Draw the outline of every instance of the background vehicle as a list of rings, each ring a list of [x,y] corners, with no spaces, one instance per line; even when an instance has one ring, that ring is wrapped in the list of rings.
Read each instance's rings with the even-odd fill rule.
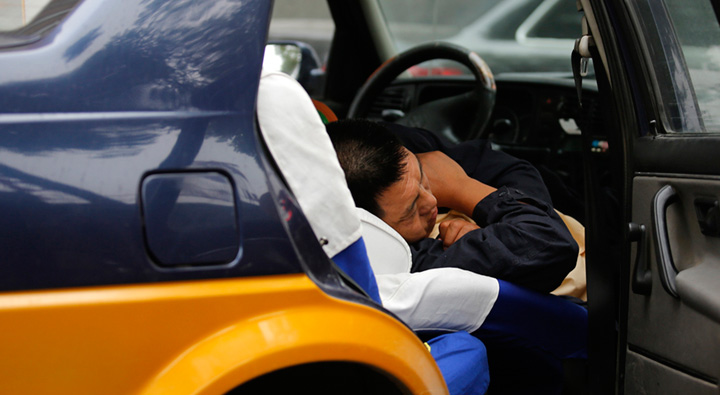
[[[595,79],[583,78],[581,91],[569,74],[540,72],[497,73],[497,101],[485,134],[498,148],[532,161],[542,172],[558,207],[583,221],[586,227],[590,328],[588,392],[595,393],[718,393],[720,372],[718,272],[720,268],[717,203],[720,198],[720,163],[715,158],[720,143],[718,121],[720,28],[716,1],[581,0],[583,14],[578,13],[577,39],[587,32],[576,53],[578,66],[583,56],[595,64]],[[342,2],[329,0],[336,29],[327,63],[326,89],[317,95],[344,117],[360,87],[381,63],[397,53],[400,43],[394,43],[383,1]],[[379,96],[367,115],[376,118],[409,114],[429,102],[470,91],[473,83],[468,77],[397,79]],[[403,16],[451,14],[455,8],[440,1],[415,4]],[[438,18],[420,19],[428,32],[435,31]],[[491,69],[496,69],[489,54],[486,59]],[[582,14],[588,19],[585,27],[579,22]]]
[[[268,1],[53,1],[27,26],[0,36],[0,292],[0,351],[0,394],[133,394],[183,393],[206,394],[303,391],[317,393],[444,393],[443,379],[427,349],[412,331],[345,281],[327,257],[265,149],[256,129],[255,104],[271,5]]]

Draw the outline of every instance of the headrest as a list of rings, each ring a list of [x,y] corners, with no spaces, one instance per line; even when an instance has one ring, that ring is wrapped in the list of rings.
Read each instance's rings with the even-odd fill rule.
[[[409,273],[412,265],[412,257],[408,244],[399,233],[379,218],[371,213],[361,208],[356,208],[359,217],[362,225],[362,237],[364,238],[370,263],[376,275],[403,273]]]

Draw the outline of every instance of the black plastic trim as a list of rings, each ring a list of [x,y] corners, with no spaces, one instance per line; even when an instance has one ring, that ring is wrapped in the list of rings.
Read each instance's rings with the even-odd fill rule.
[[[632,290],[635,294],[646,295],[650,295],[652,287],[652,276],[651,271],[646,264],[647,259],[646,248],[647,237],[646,236],[646,229],[645,225],[633,223],[630,223],[628,229],[629,240],[632,242],[638,242],[636,257],[632,278]]]
[[[720,382],[717,377],[710,376],[674,362],[638,346],[628,344],[628,350],[650,359],[658,363],[698,379],[712,384],[717,386]]]
[[[636,172],[685,174],[700,175],[720,175],[720,161],[709,161],[705,158],[715,158],[720,150],[720,134],[696,135],[672,134],[650,137],[637,138],[634,143],[634,150],[636,157],[635,168]]]

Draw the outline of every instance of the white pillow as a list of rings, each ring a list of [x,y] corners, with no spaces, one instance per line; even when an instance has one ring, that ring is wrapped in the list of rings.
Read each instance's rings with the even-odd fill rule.
[[[475,331],[480,327],[493,307],[499,292],[499,285],[496,279],[460,269],[447,267],[432,269],[415,273],[405,273],[378,275],[376,277],[383,306],[398,316],[414,330]]]
[[[391,227],[374,215],[363,209],[356,208],[361,221],[362,232],[371,265],[375,273],[383,306],[398,316],[414,330],[475,331],[480,327],[491,310],[498,296],[499,286],[496,279],[456,268],[439,268],[410,274],[412,262],[410,249],[406,241]]]
[[[391,227],[379,218],[367,211],[361,208],[356,208],[359,217],[361,222],[361,232],[366,245],[368,256],[373,270],[376,275],[403,273],[409,273],[411,268],[412,260],[410,249],[406,241]]]

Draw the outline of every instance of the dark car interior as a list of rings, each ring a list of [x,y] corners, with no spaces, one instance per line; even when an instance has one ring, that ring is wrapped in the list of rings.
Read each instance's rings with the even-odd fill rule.
[[[585,226],[589,323],[588,366],[584,389],[592,393],[717,393],[717,360],[717,236],[707,228],[718,198],[717,141],[717,61],[702,58],[717,49],[719,9],[717,2],[642,1],[624,2],[583,0],[576,3],[584,9],[585,22],[578,24],[578,39],[589,31],[596,43],[583,50],[568,51],[567,60],[582,69],[583,59],[592,61],[595,67],[589,78],[578,78],[580,73],[511,72],[497,74],[495,104],[479,137],[488,139],[494,148],[529,161],[541,172],[557,209],[578,219]],[[382,63],[382,50],[370,39],[373,33],[359,3],[327,0],[336,28],[326,66],[325,90],[313,92],[342,118],[352,114],[352,106],[366,81]],[[405,78],[390,82],[376,95],[365,117],[401,122],[424,109],[443,109],[439,102],[473,92],[477,81],[470,75]],[[684,294],[671,286],[676,277],[685,286]],[[698,112],[698,105],[708,105],[707,110]],[[433,131],[448,138],[443,129]],[[459,141],[471,136],[454,135]],[[701,28],[696,21],[706,19]]]
[[[587,237],[600,238],[607,249],[595,252],[594,259],[601,262],[621,262],[622,253],[622,216],[623,173],[623,142],[620,135],[612,133],[614,121],[605,110],[609,99],[601,97],[598,87],[608,83],[603,75],[584,80],[581,93],[582,103],[578,100],[578,91],[571,74],[543,73],[507,73],[496,76],[497,91],[494,106],[479,137],[489,140],[494,148],[530,162],[539,170],[550,192],[555,206],[558,210],[575,218],[587,227],[592,224],[594,231],[588,231]],[[347,117],[356,95],[366,81],[382,63],[379,49],[371,39],[371,29],[361,16],[363,11],[358,3],[334,0],[328,0],[329,9],[335,22],[335,30],[326,63],[322,90],[311,90],[311,96],[327,104],[341,119]],[[616,334],[618,266],[607,265],[600,269],[588,268],[589,299],[594,298],[591,309],[590,346],[589,374],[585,383],[575,383],[576,388],[612,389],[615,381],[617,362],[617,339]],[[371,119],[393,121],[419,107],[440,99],[461,95],[473,90],[476,81],[471,74],[439,78],[434,76],[394,80],[373,98],[364,116]],[[603,209],[590,212],[585,209],[588,195],[595,206]],[[599,285],[591,289],[593,282]]]

